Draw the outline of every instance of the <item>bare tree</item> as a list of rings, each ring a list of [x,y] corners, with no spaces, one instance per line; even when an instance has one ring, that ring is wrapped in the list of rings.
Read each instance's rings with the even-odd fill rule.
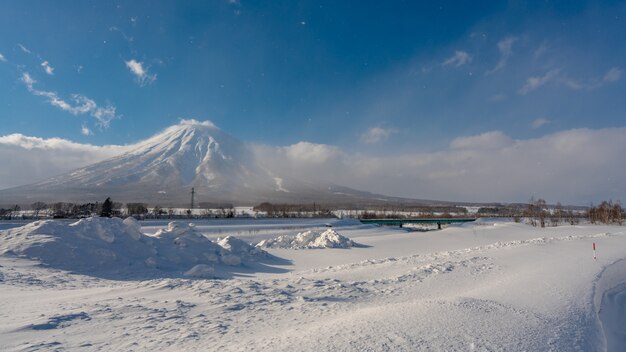
[[[623,224],[624,212],[621,206],[620,202],[613,203],[613,201],[603,201],[596,207],[592,206],[588,209],[587,214],[589,221],[592,223],[600,222],[605,224],[614,223]]]
[[[620,225],[622,225],[624,221],[624,211],[619,201],[613,205],[613,206],[611,214],[612,219]]]
[[[609,223],[610,221],[612,206],[611,202],[603,201],[598,207],[598,214],[601,222],[605,224]]]
[[[40,212],[43,210],[47,209],[47,207],[46,203],[38,201],[32,204],[31,207],[34,212],[34,216],[37,218],[39,218]]]
[[[540,221],[540,224],[543,229],[545,226],[545,222],[547,213],[545,209],[546,207],[546,201],[540,198],[536,201],[535,206],[536,214]]]
[[[155,205],[153,209],[152,210],[152,215],[155,217],[159,217],[164,214],[166,214],[166,211],[159,205]]]
[[[554,212],[554,218],[555,216],[557,220],[557,224],[562,222],[563,221],[564,213],[563,207],[561,203],[559,202],[557,202]]]
[[[527,206],[527,208],[525,212],[524,213],[525,217],[528,218],[532,226],[535,227],[537,226],[537,223],[535,219],[536,209],[535,201],[534,196],[532,196]]]
[[[129,216],[137,216],[141,217],[148,213],[148,210],[146,204],[142,203],[127,203],[126,205],[127,211]]]
[[[567,214],[568,220],[571,226],[572,225],[578,224],[578,217],[575,217],[574,213],[572,210],[568,210]]]
[[[21,208],[20,206],[16,204],[12,209],[12,213],[11,218],[17,218],[20,214]]]

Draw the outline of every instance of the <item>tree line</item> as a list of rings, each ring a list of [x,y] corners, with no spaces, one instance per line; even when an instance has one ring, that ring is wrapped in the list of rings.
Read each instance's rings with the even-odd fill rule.
[[[604,224],[617,223],[622,226],[625,217],[624,210],[619,202],[603,201],[597,206],[590,206],[588,213],[588,218],[591,223],[602,223]]]
[[[307,204],[275,204],[267,202],[264,202],[252,208],[254,211],[263,213],[268,217],[278,217],[285,218],[292,217],[296,218],[301,217],[333,217],[330,207],[320,205],[315,203]]]
[[[371,218],[404,218],[493,217],[506,217],[518,222],[525,221],[534,226],[543,227],[564,224],[576,225],[583,219],[591,223],[614,224],[623,224],[626,217],[620,202],[603,201],[596,206],[592,205],[581,210],[573,210],[558,203],[554,205],[548,205],[544,199],[532,197],[527,204],[496,204],[481,207],[470,215],[466,207],[437,205],[433,206],[423,205],[417,206],[385,205],[376,206],[371,205],[355,210],[344,212],[343,216],[366,219]],[[146,203],[134,202],[123,204],[107,198],[103,203],[98,202],[78,204],[66,202],[47,204],[43,202],[35,202],[24,212],[19,205],[8,208],[0,208],[0,219],[77,218],[93,216],[133,216],[140,219],[177,218],[193,217],[198,218],[229,218],[237,216],[233,204],[201,203],[200,208],[190,209],[154,206],[150,209]],[[334,217],[337,207],[315,203],[307,204],[276,204],[265,202],[254,207],[253,211],[267,217]]]
[[[555,226],[565,223],[572,225],[578,224],[582,218],[593,224],[599,223],[606,224],[615,224],[622,225],[626,216],[620,202],[607,201],[603,201],[597,206],[590,205],[585,211],[576,213],[570,209],[564,209],[560,202],[553,207],[548,207],[546,201],[540,198],[536,199],[533,197],[529,202],[524,212],[515,216],[514,219],[517,223],[523,218],[527,219],[531,225],[540,227]]]
[[[58,202],[49,204],[42,202],[35,202],[25,209],[18,205],[8,208],[0,208],[0,219],[30,219],[53,218],[57,219],[70,218],[81,218],[93,216],[117,217],[130,216],[142,219],[145,218],[179,218],[192,217],[225,218],[233,217],[236,215],[232,205],[226,204],[201,203],[200,206],[214,206],[219,207],[213,209],[205,208],[193,209],[195,210],[180,208],[168,207],[164,207],[157,205],[151,208],[145,203],[135,202],[131,202],[124,204],[120,202],[115,202],[108,198],[103,202],[92,202],[79,204],[68,202]]]

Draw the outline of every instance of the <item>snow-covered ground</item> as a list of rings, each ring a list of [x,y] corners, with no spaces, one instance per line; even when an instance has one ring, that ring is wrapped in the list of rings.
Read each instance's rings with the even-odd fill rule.
[[[198,223],[190,228],[181,223],[168,226],[167,222],[148,222],[136,233],[133,222],[117,223],[116,232],[110,237],[110,225],[83,220],[70,231],[60,230],[45,237],[37,233],[68,227],[70,223],[29,225],[0,232],[0,344],[2,351],[69,350],[90,350],[307,351],[346,350],[361,351],[472,350],[539,351],[624,351],[626,344],[626,227],[583,225],[541,229],[522,224],[484,221],[449,227],[441,231],[411,232],[397,228],[368,226],[349,221],[334,221],[333,230],[360,245],[349,248],[298,249],[266,248],[261,253],[228,235],[253,243],[283,235],[289,237],[310,229],[321,234],[328,220],[249,220]],[[96,269],[97,258],[83,256],[85,248],[116,255]],[[51,257],[51,242],[64,244]],[[155,266],[145,262],[144,256],[153,256]],[[593,260],[592,245],[597,244],[597,260]],[[203,255],[209,248],[217,257]],[[213,275],[222,279],[196,278]],[[196,236],[205,233],[207,240]]]

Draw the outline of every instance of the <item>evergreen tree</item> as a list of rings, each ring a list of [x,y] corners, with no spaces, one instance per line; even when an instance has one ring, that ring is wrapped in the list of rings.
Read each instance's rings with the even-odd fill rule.
[[[107,198],[102,205],[102,210],[100,216],[103,217],[111,217],[112,215],[112,209],[113,203],[109,197],[107,197]]]

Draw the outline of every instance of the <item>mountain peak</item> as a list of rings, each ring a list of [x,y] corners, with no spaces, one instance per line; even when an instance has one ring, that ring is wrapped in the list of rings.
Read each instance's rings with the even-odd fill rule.
[[[196,199],[200,202],[233,202],[258,203],[263,201],[296,202],[367,199],[371,197],[349,189],[338,191],[319,185],[310,184],[276,174],[259,163],[248,145],[220,129],[210,121],[200,121],[193,119],[181,119],[179,123],[169,127],[157,134],[128,148],[126,152],[106,160],[37,183],[0,192],[0,199],[33,199],[47,201],[82,201],[112,197],[118,201],[140,201],[152,204],[183,204],[188,202],[190,188],[195,188]]]
[[[208,120],[202,121],[201,121],[194,119],[181,119],[179,124],[177,125],[182,126],[192,126],[203,127],[207,127],[211,129],[219,130],[219,128],[212,122]]]
[[[86,193],[95,193],[102,191],[121,199],[154,201],[159,200],[174,202],[187,198],[188,189],[194,187],[199,200],[206,199],[221,201],[228,201],[252,198],[256,193],[271,194],[284,191],[272,174],[257,163],[253,154],[246,144],[225,132],[209,121],[200,121],[193,119],[183,119],[178,123],[153,136],[130,147],[126,153],[45,181],[40,182],[30,187],[45,190],[74,190]]]

